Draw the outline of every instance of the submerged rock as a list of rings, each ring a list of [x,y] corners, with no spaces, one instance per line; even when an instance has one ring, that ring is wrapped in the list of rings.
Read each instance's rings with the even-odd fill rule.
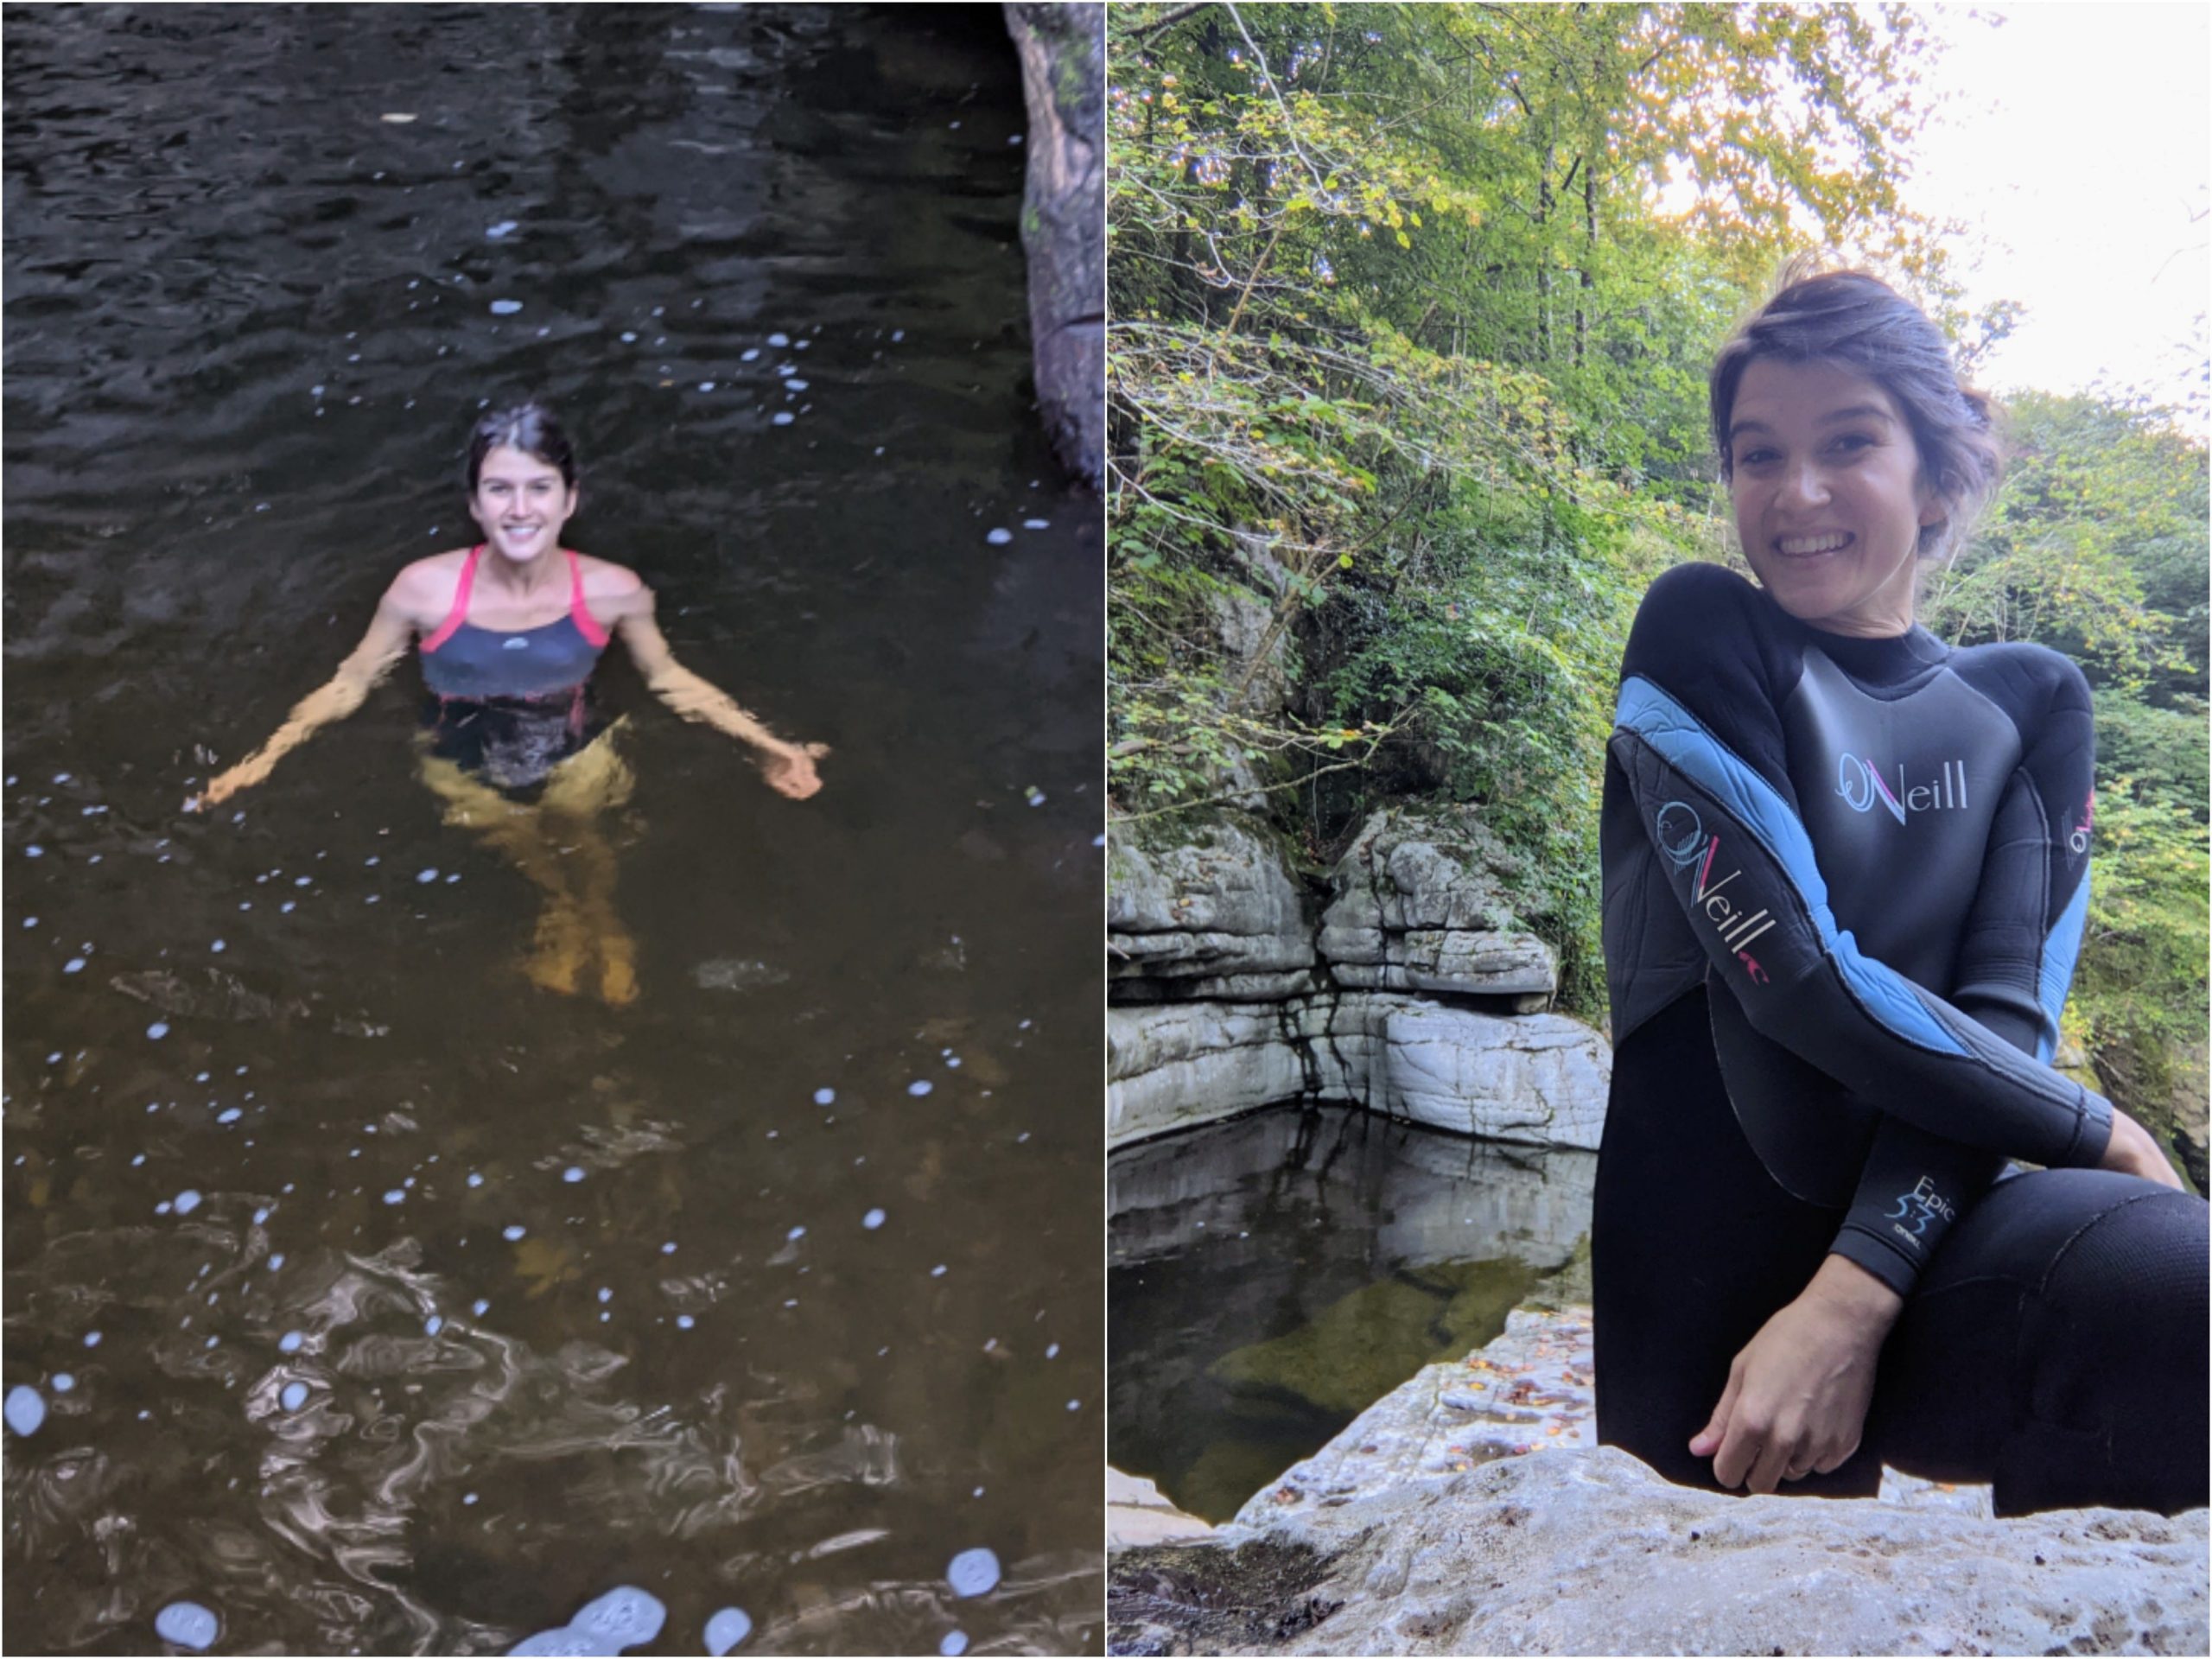
[[[1448,1353],[1455,1357],[1496,1332],[1539,1275],[1536,1268],[1501,1258],[1491,1261],[1440,1262],[1408,1270],[1350,1293],[1287,1335],[1233,1350],[1209,1367],[1206,1374],[1234,1390],[1280,1398],[1303,1409],[1338,1415],[1358,1413],[1425,1365]]]
[[[1111,1559],[1108,1590],[1108,1651],[1112,1654],[1163,1655],[1271,1653],[1292,1650],[1287,1643],[1332,1614],[1339,1604],[1320,1591],[1331,1567],[1330,1559],[1304,1546],[1256,1540],[1230,1549],[1194,1545],[1131,1548]]]
[[[785,983],[792,977],[789,972],[762,961],[732,958],[716,958],[699,963],[692,970],[693,980],[701,988],[742,993]]]

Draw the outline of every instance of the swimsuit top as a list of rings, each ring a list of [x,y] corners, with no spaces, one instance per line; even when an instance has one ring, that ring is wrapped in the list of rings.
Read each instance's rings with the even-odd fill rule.
[[[424,680],[429,690],[440,698],[544,698],[578,692],[611,638],[586,607],[580,561],[574,550],[565,550],[571,575],[571,600],[569,613],[550,623],[525,630],[503,631],[483,628],[466,620],[474,575],[485,547],[480,543],[470,551],[463,565],[451,609],[439,627],[421,640],[420,652]]]
[[[1719,1072],[1744,1135],[1777,1183],[1802,1199],[1847,1212],[1834,1249],[1904,1292],[1992,1154],[2093,1167],[2110,1135],[2110,1105],[2048,1065],[2086,919],[2094,768],[2090,695],[2078,668],[2044,647],[2016,643],[1951,650],[1920,628],[1893,639],[1848,639],[1808,627],[1727,569],[1688,564],[1659,577],[1640,608],[1625,653],[1602,815],[1604,935],[1615,1044],[1688,989],[1705,985]]]

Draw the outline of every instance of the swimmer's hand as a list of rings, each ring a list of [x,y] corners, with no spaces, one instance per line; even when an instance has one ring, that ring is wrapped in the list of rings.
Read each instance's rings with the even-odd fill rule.
[[[2183,1186],[2180,1177],[2154,1138],[2139,1123],[2115,1107],[2113,1112],[2112,1135],[2099,1167],[2133,1175],[2179,1190]]]
[[[814,760],[830,753],[827,745],[820,743],[796,744],[772,741],[760,746],[763,774],[771,786],[791,799],[805,799],[818,792],[822,785]]]
[[[218,775],[199,796],[188,798],[183,809],[188,812],[198,812],[210,809],[245,789],[264,779],[273,768],[273,761],[257,763],[260,757],[255,757]]]
[[[1842,1256],[1829,1255],[1802,1294],[1773,1315],[1732,1363],[1726,1388],[1708,1423],[1688,1444],[1693,1456],[1711,1458],[1720,1485],[1771,1495],[1782,1482],[1839,1468],[1859,1448],[1880,1349],[1904,1305],[1901,1297]]]

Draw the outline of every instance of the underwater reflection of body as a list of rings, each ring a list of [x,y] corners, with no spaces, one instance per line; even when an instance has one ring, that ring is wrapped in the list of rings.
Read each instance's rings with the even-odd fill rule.
[[[324,726],[353,713],[417,638],[429,700],[422,743],[423,779],[445,804],[445,822],[473,830],[510,860],[540,892],[544,901],[524,973],[543,988],[573,995],[595,960],[597,995],[614,1005],[636,997],[635,947],[613,905],[617,861],[602,819],[629,799],[633,779],[614,745],[622,722],[602,722],[588,693],[591,673],[610,638],[620,638],[654,694],[683,718],[703,721],[754,747],[771,787],[796,800],[819,791],[814,761],[826,747],[780,741],[723,693],[676,663],[654,620],[653,594],[631,569],[562,548],[559,532],[580,503],[573,448],[549,410],[528,403],[488,415],[473,430],[467,462],[469,510],[485,537],[477,547],[436,555],[406,566],[385,594],[365,635],[329,681],[296,706],[283,726],[255,753],[217,777],[188,808],[209,807],[265,779],[279,759]]]

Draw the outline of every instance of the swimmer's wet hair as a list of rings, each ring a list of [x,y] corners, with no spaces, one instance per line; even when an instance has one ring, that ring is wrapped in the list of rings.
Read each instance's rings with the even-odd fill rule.
[[[488,412],[476,423],[469,440],[467,461],[467,486],[472,497],[477,488],[484,460],[496,448],[512,448],[560,471],[565,488],[575,488],[578,471],[571,442],[551,410],[538,402],[527,402]]]
[[[1949,506],[1948,518],[1921,531],[1919,553],[1926,558],[1954,550],[2001,480],[2003,459],[1992,401],[1961,383],[1942,332],[1917,307],[1869,273],[1850,270],[1810,272],[1794,264],[1783,272],[1784,285],[1718,353],[1709,376],[1709,413],[1723,480],[1732,479],[1733,458],[1727,432],[1742,376],[1752,362],[1766,358],[1794,364],[1831,362],[1881,387],[1895,401],[1911,429],[1922,474]]]

